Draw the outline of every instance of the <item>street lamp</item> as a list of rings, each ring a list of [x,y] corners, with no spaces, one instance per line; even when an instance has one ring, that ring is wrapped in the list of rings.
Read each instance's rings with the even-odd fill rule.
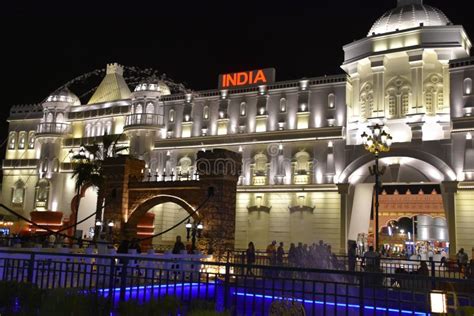
[[[195,222],[191,223],[189,219],[185,226],[187,231],[187,241],[189,241],[191,234],[192,242],[191,250],[193,254],[196,248],[195,244],[196,240],[196,234],[199,239],[201,237],[201,233],[203,229],[203,225],[199,222],[197,223]]]
[[[378,234],[379,220],[379,198],[378,198],[381,186],[380,180],[380,176],[385,172],[385,166],[381,170],[379,167],[379,154],[383,152],[388,152],[392,144],[392,136],[388,133],[378,124],[374,126],[370,127],[369,134],[364,131],[361,136],[365,149],[371,153],[375,155],[375,162],[374,166],[369,167],[370,174],[375,176],[375,231],[374,235],[375,241],[375,248],[377,252],[379,248],[379,238]]]

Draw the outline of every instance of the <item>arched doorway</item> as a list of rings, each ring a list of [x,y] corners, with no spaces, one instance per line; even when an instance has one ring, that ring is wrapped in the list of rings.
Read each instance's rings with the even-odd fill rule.
[[[454,173],[449,166],[438,158],[430,154],[413,151],[414,155],[408,156],[400,155],[386,156],[379,159],[380,168],[384,170],[382,178],[382,190],[379,198],[380,202],[379,213],[379,232],[383,223],[392,220],[396,220],[402,217],[412,217],[420,215],[436,216],[446,220],[448,213],[445,208],[445,201],[442,187],[444,182],[454,180]],[[374,184],[375,180],[369,171],[369,166],[373,165],[373,157],[369,155],[364,155],[355,160],[344,170],[339,179],[351,183],[351,190],[349,190],[348,209],[348,240],[364,240],[373,245],[373,239],[375,228]],[[399,149],[397,153],[402,153]]]

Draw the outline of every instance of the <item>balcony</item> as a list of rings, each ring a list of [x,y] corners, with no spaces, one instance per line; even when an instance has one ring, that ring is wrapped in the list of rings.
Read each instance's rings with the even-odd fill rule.
[[[141,129],[160,129],[164,126],[163,121],[163,116],[156,114],[149,114],[143,113],[141,114],[131,114],[126,117],[126,121],[124,126],[124,130]]]
[[[69,134],[71,129],[70,130],[70,125],[66,123],[56,123],[52,122],[54,123],[40,123],[37,127],[36,135],[37,137],[46,136],[59,136]]]

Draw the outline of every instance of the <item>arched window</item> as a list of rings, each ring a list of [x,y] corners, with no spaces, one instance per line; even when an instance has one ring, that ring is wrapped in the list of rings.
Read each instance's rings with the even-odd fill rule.
[[[464,80],[464,94],[469,95],[472,93],[472,80],[471,78],[467,78],[465,79]]]
[[[28,137],[28,148],[30,149],[34,149],[35,145],[35,133],[34,131],[30,131]]]
[[[86,137],[90,137],[92,136],[91,125],[89,122],[87,125],[86,123],[85,130],[85,135]]]
[[[432,113],[433,111],[433,93],[430,91],[425,93],[425,102],[426,110],[428,113]]]
[[[46,116],[46,122],[53,122],[53,115],[52,113],[48,113]]]
[[[44,173],[48,172],[49,166],[48,167],[49,163],[49,160],[46,158],[45,157],[42,163],[42,172]]]
[[[295,173],[301,175],[307,174],[309,172],[310,168],[309,162],[310,158],[310,155],[304,150],[302,150],[295,154],[295,162],[296,160],[295,167]]]
[[[287,102],[286,98],[281,98],[280,101],[280,106],[279,108],[280,112],[286,112],[287,104]]]
[[[207,106],[204,106],[203,111],[203,118],[204,120],[208,120],[209,118],[209,114],[210,116],[209,111],[210,113],[209,108],[209,106],[205,105]]]
[[[330,108],[334,108],[335,106],[335,95],[332,93],[331,92],[328,96],[328,107]]]
[[[397,115],[397,111],[396,96],[394,95],[390,95],[388,99],[389,110],[389,114],[391,117],[395,117]]]
[[[403,93],[401,97],[401,109],[402,115],[404,115],[408,114],[409,110],[409,94],[407,93]]]
[[[112,123],[111,121],[107,121],[106,124],[106,131],[105,129],[106,134],[110,135],[112,131]]]
[[[25,189],[25,184],[20,178],[19,180],[15,182],[14,186],[12,189],[12,201],[11,199],[12,204],[18,205],[22,205],[24,201]]]
[[[174,109],[170,109],[169,112],[168,116],[169,122],[174,122],[175,118],[175,111]]]
[[[246,116],[246,102],[241,102],[240,107],[240,116]]]
[[[141,114],[143,112],[142,105],[139,103],[138,103],[135,108],[135,113],[137,114]]]
[[[150,101],[147,105],[146,109],[146,113],[150,114],[154,114],[155,110],[154,112],[154,104],[151,102]]]
[[[178,171],[179,173],[182,177],[186,177],[192,174],[191,170],[192,166],[192,159],[187,156],[183,156],[179,161]]]
[[[23,132],[23,131],[19,133],[18,146],[19,149],[24,149],[26,144],[26,132]]]
[[[8,147],[10,149],[15,149],[16,145],[16,132],[12,132],[9,134]]]
[[[56,173],[59,172],[59,162],[58,158],[54,158],[54,159],[52,163],[52,171]]]
[[[95,135],[93,136],[101,136],[102,134],[102,124],[99,122],[97,122],[95,128]]]
[[[439,91],[437,94],[437,108],[439,109],[443,109],[444,107],[444,96],[443,91]]]
[[[56,117],[56,122],[60,123],[64,122],[64,117],[63,113],[58,113]]]
[[[40,209],[46,210],[48,205],[49,194],[50,188],[50,184],[48,180],[46,179],[40,179],[37,184],[35,188],[35,208]]]

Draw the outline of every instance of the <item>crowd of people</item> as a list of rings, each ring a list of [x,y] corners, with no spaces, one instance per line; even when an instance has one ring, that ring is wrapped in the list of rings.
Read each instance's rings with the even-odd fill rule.
[[[322,240],[320,240],[318,244],[314,243],[309,246],[300,242],[296,244],[292,242],[286,251],[283,242],[279,242],[277,247],[277,241],[274,240],[267,246],[265,254],[265,262],[260,262],[257,264],[276,266],[282,266],[300,268],[331,269],[344,269],[344,262],[338,259],[336,255],[331,250],[331,246]],[[257,256],[254,243],[250,242],[245,253],[245,259],[247,266],[247,274],[253,274],[252,270],[252,266],[256,264]]]

